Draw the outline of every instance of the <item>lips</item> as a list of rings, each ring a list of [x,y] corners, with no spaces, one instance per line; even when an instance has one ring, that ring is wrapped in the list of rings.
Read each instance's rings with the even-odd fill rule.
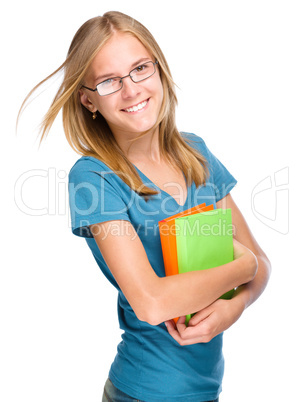
[[[132,113],[137,112],[145,108],[147,105],[149,101],[149,98],[139,103],[128,108],[127,108],[121,110],[127,113]]]

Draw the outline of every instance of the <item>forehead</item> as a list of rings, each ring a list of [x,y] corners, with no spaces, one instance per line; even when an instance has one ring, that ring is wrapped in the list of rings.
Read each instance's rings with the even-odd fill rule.
[[[105,74],[125,74],[132,65],[138,60],[145,58],[151,59],[153,57],[150,53],[137,38],[129,34],[123,33],[115,33],[98,53],[94,59],[89,69],[89,74],[93,79]]]

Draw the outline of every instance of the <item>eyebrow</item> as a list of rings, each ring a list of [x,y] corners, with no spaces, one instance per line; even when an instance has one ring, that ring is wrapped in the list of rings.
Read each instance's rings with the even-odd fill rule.
[[[97,84],[101,82],[105,79],[111,77],[121,77],[117,74],[110,73],[106,74],[100,75],[95,78],[94,79],[94,83],[97,82]],[[130,71],[141,63],[145,62],[150,61],[151,58],[149,57],[143,57],[145,58],[141,58],[134,63],[130,66]]]

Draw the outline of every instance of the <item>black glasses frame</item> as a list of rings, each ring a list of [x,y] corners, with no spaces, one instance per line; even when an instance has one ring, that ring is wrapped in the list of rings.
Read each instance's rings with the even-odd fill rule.
[[[147,77],[140,80],[136,81],[132,78],[132,72],[142,65],[140,65],[131,70],[128,75],[121,77],[113,77],[109,79],[119,79],[121,83],[121,87],[117,90],[104,95],[101,95],[98,91],[98,86],[104,82],[108,81],[106,80],[105,80],[97,84],[95,89],[90,88],[84,85],[82,85],[82,87],[89,90],[93,92],[98,92],[99,96],[106,96],[114,93],[120,91],[123,87],[123,79],[130,77],[133,82],[136,83],[143,81],[149,78],[153,75],[154,75],[156,71],[155,67],[158,63],[157,59],[155,62],[149,61],[141,64],[143,65],[148,63],[152,63],[154,67],[154,72],[150,75]]]

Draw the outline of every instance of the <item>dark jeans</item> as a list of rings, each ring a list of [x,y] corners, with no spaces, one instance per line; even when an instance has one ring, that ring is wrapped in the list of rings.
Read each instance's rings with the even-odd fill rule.
[[[116,388],[109,379],[106,382],[102,399],[102,402],[145,402],[131,397]],[[211,401],[206,401],[209,402],[219,402],[219,399],[218,399]]]

